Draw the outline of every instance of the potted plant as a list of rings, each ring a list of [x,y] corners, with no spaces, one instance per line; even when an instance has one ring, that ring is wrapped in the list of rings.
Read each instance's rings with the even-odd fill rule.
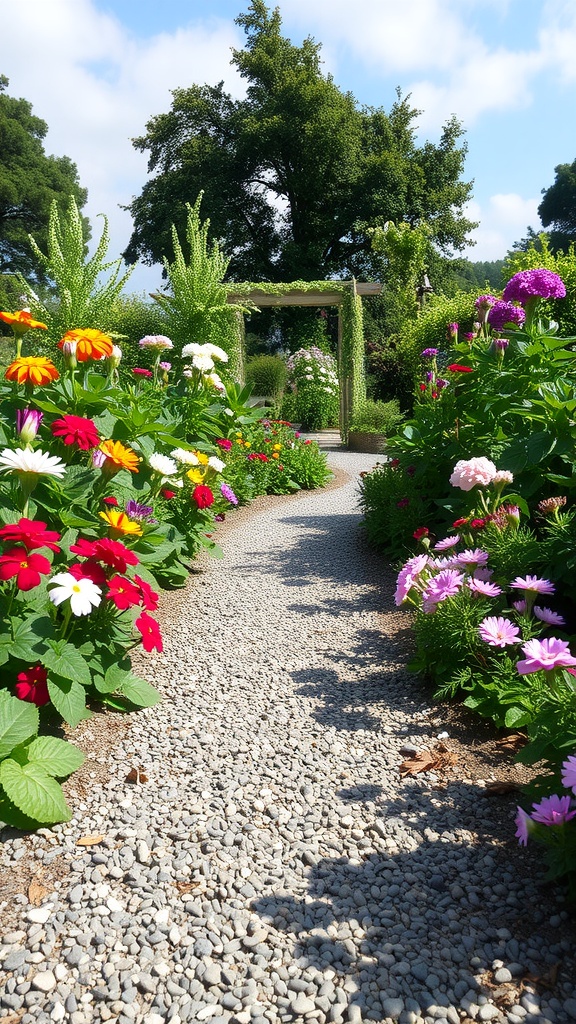
[[[387,437],[395,433],[398,427],[404,418],[396,398],[387,402],[366,400],[353,412],[349,423],[348,436],[348,449],[354,451],[381,454],[384,450]]]

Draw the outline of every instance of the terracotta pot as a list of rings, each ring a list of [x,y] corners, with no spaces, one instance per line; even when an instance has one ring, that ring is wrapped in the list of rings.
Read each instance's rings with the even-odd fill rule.
[[[352,451],[376,454],[381,454],[385,451],[386,439],[386,435],[382,433],[376,433],[357,431],[350,431],[348,435],[348,449]]]

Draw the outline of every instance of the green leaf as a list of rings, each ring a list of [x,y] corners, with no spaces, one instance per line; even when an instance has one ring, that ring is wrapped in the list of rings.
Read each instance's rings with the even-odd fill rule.
[[[528,724],[533,720],[533,715],[525,709],[517,706],[513,706],[506,711],[505,720],[505,726],[509,728],[518,728]]]
[[[27,755],[29,763],[39,763],[47,774],[59,778],[65,778],[80,767],[85,760],[85,756],[78,748],[67,742],[58,738],[50,736],[41,736],[33,740],[27,748]]]
[[[10,695],[4,690],[0,690],[0,757],[4,757],[12,751],[14,747],[27,740],[37,732],[39,721],[38,709],[34,704],[20,700]]]
[[[59,783],[49,776],[39,764],[31,763],[21,766],[15,761],[9,758],[0,763],[0,783],[3,787],[9,800],[26,815],[40,822],[48,824],[70,820],[71,813],[66,803]]]
[[[84,687],[74,680],[51,674],[48,678],[48,689],[51,700],[56,709],[68,725],[74,729],[83,719],[91,717],[86,708]]]
[[[129,675],[122,684],[120,692],[133,704],[140,707],[150,707],[155,705],[161,700],[161,696],[153,686],[144,680],[133,675]]]
[[[73,644],[54,642],[42,652],[41,659],[44,665],[59,675],[76,681],[87,687],[91,686],[91,675],[89,665]]]

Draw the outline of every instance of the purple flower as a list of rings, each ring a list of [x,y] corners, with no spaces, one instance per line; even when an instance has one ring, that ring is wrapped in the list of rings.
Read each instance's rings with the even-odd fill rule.
[[[437,378],[436,385],[436,386],[438,390],[439,391],[443,389],[449,385],[449,382],[446,380],[441,378]]]
[[[533,576],[526,576],[525,578],[517,577],[510,585],[512,588],[519,589],[532,593],[551,594],[555,593],[555,588],[551,581]]]
[[[476,338],[476,334],[473,332],[465,332],[464,334],[464,338],[467,342],[471,343]]]
[[[434,545],[434,550],[441,551],[447,550],[455,546],[459,543],[460,539],[459,534],[454,536],[445,538],[437,542],[435,546]]]
[[[424,554],[420,554],[408,560],[403,567],[400,572],[397,579],[397,586],[395,596],[395,602],[397,606],[401,605],[406,599],[410,591],[416,584],[421,573],[428,564],[429,560],[428,555]]]
[[[476,310],[481,311],[487,311],[498,301],[496,297],[489,294],[479,296],[474,303]]]
[[[518,642],[520,632],[518,627],[508,619],[501,617],[496,617],[492,616],[486,618],[480,623],[479,628],[480,637],[490,646],[503,648],[508,645],[514,644]]]
[[[433,379],[434,374],[430,371],[426,372],[426,378],[427,382],[431,382]]]
[[[439,350],[436,348],[425,348],[421,353],[422,358],[432,358],[437,356]]]
[[[160,361],[158,365],[160,369],[167,372],[171,370],[172,366],[173,365],[169,362],[165,361]]]
[[[445,569],[440,572],[434,577],[428,581],[426,590],[423,595],[423,606],[425,611],[433,611],[437,604],[458,593],[463,583],[464,577],[461,573],[453,569]]]
[[[576,659],[570,653],[568,643],[557,638],[547,638],[541,641],[534,639],[530,640],[521,647],[527,658],[519,661],[516,666],[518,673],[522,675],[529,674],[542,670],[547,671],[562,667],[576,666]]]
[[[158,521],[153,518],[153,510],[152,506],[148,506],[139,503],[133,499],[129,499],[126,504],[126,514],[132,519],[139,521],[152,523]]]
[[[576,756],[571,755],[562,763],[562,783],[567,788],[571,788],[573,793],[576,795]]]
[[[534,605],[533,612],[535,617],[549,625],[556,625],[560,626],[565,625],[565,619],[559,614],[548,608]]]
[[[531,816],[532,820],[548,826],[562,825],[576,816],[576,809],[570,810],[572,799],[567,795],[562,797],[552,793],[551,797],[545,797],[538,803],[533,804]]]
[[[517,301],[525,305],[529,299],[536,297],[545,298],[563,298],[566,294],[566,288],[561,278],[555,273],[544,268],[539,268],[517,272],[510,280],[504,290],[503,297],[505,301]]]
[[[493,343],[495,349],[503,352],[508,348],[509,344],[509,339],[503,338],[494,338]]]
[[[471,578],[468,582],[468,586],[471,592],[479,596],[494,597],[501,595],[502,591],[498,585],[478,578]]]
[[[503,329],[506,325],[511,325],[521,326],[525,320],[525,311],[520,307],[516,306],[510,302],[505,302],[498,300],[489,311],[487,316],[488,322],[493,329],[499,331]]]
[[[220,489],[221,493],[225,499],[229,501],[232,505],[238,505],[238,499],[231,487],[225,483],[222,483]]]
[[[97,469],[102,467],[106,461],[106,454],[98,449],[94,449],[91,456],[91,460],[93,468]]]
[[[526,615],[528,607],[526,600],[520,600],[513,603],[513,608],[521,615]]]
[[[459,323],[454,322],[447,325],[448,338],[453,340],[457,338],[459,327]]]
[[[532,817],[518,805],[515,821],[517,828],[515,835],[518,839],[520,845],[527,845],[529,834],[533,826]]]
[[[44,413],[30,408],[16,409],[16,428],[20,439],[24,444],[28,444],[35,439],[39,429]]]
[[[455,556],[455,562],[459,565],[465,567],[485,566],[489,557],[489,553],[479,549],[467,549]]]

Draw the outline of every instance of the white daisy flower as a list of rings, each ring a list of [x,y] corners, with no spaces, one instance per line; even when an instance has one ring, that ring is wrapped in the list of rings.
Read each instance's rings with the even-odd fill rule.
[[[178,467],[174,459],[159,453],[152,453],[149,457],[148,461],[151,468],[156,472],[163,476],[170,477],[178,472]]]
[[[222,460],[215,456],[210,456],[208,460],[208,465],[217,472],[221,473],[225,467],[225,464]]]
[[[6,447],[0,454],[0,472],[12,472],[22,474],[32,474],[53,476],[62,478],[66,471],[66,464],[59,458],[45,453],[38,449],[34,450],[27,448],[23,449],[19,448],[13,450]]]
[[[67,571],[55,575],[48,583],[48,592],[50,600],[54,605],[58,606],[69,599],[72,613],[76,616],[90,615],[93,607],[97,607],[101,601],[101,589],[89,578],[77,578]]]
[[[199,461],[194,452],[180,448],[176,448],[170,453],[172,458],[176,460],[177,462],[188,465],[195,466],[199,465]]]

